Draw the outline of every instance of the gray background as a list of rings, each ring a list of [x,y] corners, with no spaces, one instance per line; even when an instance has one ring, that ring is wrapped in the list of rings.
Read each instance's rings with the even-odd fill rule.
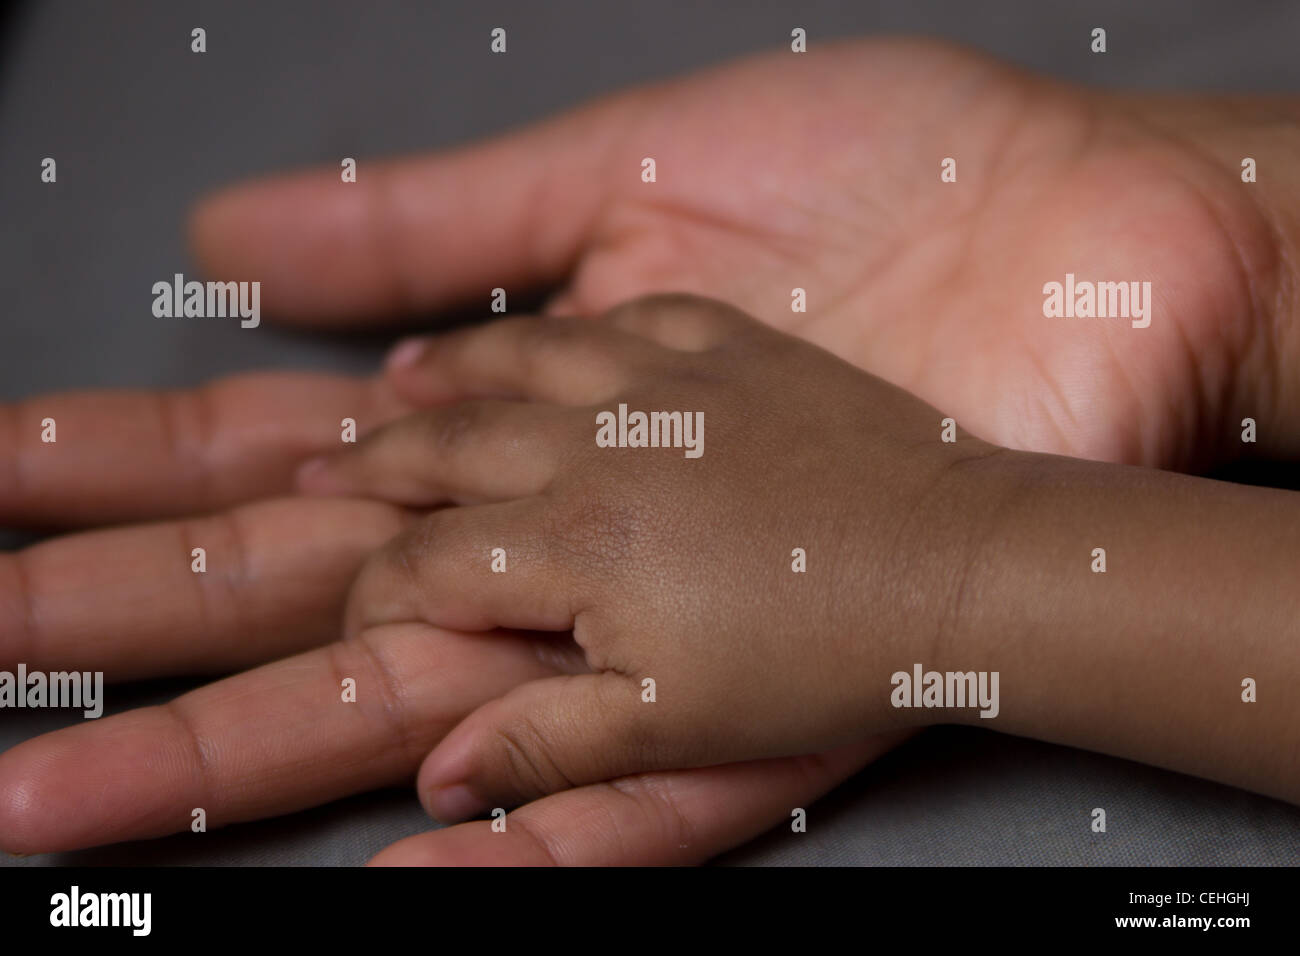
[[[907,32],[945,36],[1062,77],[1113,86],[1294,92],[1300,88],[1300,4],[1293,2],[963,2],[529,2],[442,3],[350,2],[65,2],[19,6],[0,56],[0,400],[68,387],[185,385],[237,370],[284,367],[371,371],[390,335],[318,336],[263,326],[252,336],[231,323],[159,323],[150,313],[149,287],[160,277],[193,272],[180,233],[186,208],[204,190],[244,176],[295,166],[433,148],[495,132],[620,86],[676,73],[785,42],[793,25],[806,27],[812,45],[831,36]],[[1294,864],[1300,860],[1300,810],[1267,799],[1130,763],[974,730],[940,729],[883,758],[811,810],[809,833],[793,836],[785,826],[723,858],[730,863],[995,864]],[[360,796],[301,814],[208,833],[21,860],[0,856],[0,866],[78,863],[359,864],[389,842],[432,826],[408,790]],[[0,712],[0,750],[59,725],[64,714]],[[187,686],[168,683],[116,690],[110,710],[167,699]],[[487,61],[487,31],[508,27],[510,54]],[[1108,30],[1109,51],[1103,58],[1088,52],[1088,34],[1098,24]],[[58,188],[39,183],[39,161],[58,158]],[[1109,833],[1091,834],[1088,813],[1095,805],[1107,808]],[[189,30],[207,28],[208,54],[189,53]]]

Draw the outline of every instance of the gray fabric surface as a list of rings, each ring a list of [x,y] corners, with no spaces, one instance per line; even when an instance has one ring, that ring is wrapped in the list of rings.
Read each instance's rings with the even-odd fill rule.
[[[154,2],[42,2],[20,10],[0,70],[0,400],[79,386],[180,386],[241,369],[287,367],[362,371],[373,368],[386,339],[309,336],[264,326],[251,336],[232,323],[165,323],[151,318],[146,291],[157,278],[192,271],[180,232],[187,204],[205,189],[251,174],[293,166],[433,148],[503,129],[628,83],[672,74],[782,42],[794,24],[807,28],[811,40],[870,32],[916,32],[946,36],[1061,76],[1115,86],[1293,91],[1300,87],[1300,4],[1278,2],[1196,3],[1099,0],[1085,4],[927,2],[530,3]],[[870,768],[812,809],[806,835],[782,828],[724,858],[737,864],[1295,864],[1300,858],[1300,811],[1271,800],[1129,763],[973,730],[945,729],[928,733]],[[355,864],[392,841],[431,826],[410,792],[383,792],[284,818],[209,833],[24,860],[0,857],[0,866],[74,863]],[[11,711],[0,714],[0,749],[58,725],[67,715]],[[112,710],[165,699],[183,687],[155,685],[112,692]],[[510,54],[485,69],[484,39],[493,25],[509,26]],[[42,156],[59,158],[59,188],[43,188],[36,176]],[[1111,53],[1089,56],[1085,37],[1096,24],[1108,28]],[[209,54],[188,53],[188,30],[197,24],[208,30]],[[1110,832],[1094,835],[1086,825],[1091,807],[1106,806]]]

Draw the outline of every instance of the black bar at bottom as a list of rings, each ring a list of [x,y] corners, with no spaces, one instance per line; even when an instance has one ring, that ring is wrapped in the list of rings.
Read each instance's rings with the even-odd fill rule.
[[[1294,932],[1296,868],[979,869],[734,868],[539,872],[535,870],[401,870],[245,868],[0,868],[0,925],[7,943],[54,936],[74,945],[275,942],[338,947],[351,940],[369,945],[405,939],[439,946],[457,938],[500,946],[505,942],[645,942],[675,948],[713,937],[732,946],[752,938],[768,947],[787,934],[809,948],[832,945],[829,933],[848,932],[852,939],[880,943],[900,932],[925,948],[946,939],[965,942],[1123,939],[1182,943],[1198,937],[1226,945]]]

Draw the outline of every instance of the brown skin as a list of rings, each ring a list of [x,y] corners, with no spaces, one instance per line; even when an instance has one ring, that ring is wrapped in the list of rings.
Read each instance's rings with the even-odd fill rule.
[[[341,187],[336,168],[236,187],[201,204],[192,222],[195,247],[212,277],[262,279],[264,306],[287,320],[356,325],[484,300],[486,288],[564,283],[557,310],[591,317],[635,293],[686,289],[721,298],[919,394],[990,442],[1182,469],[1240,454],[1235,423],[1248,413],[1261,422],[1261,451],[1288,455],[1300,433],[1294,382],[1297,142],[1294,98],[1151,97],[1073,89],[942,44],[874,39],[747,60],[685,79],[627,92],[486,144],[390,163],[364,162],[359,183]],[[222,680],[171,705],[46,735],[0,755],[0,847],[38,853],[188,828],[190,807],[205,805],[212,825],[284,812],[411,777],[426,750],[471,709],[540,672],[533,648],[421,628],[442,666],[427,683],[399,628],[384,637],[381,657],[395,673],[390,709],[415,729],[400,740],[383,708],[353,726],[337,707],[333,665],[360,650],[333,642],[345,586],[365,556],[409,520],[390,505],[283,500],[299,462],[335,447],[341,417],[372,428],[413,410],[385,382],[259,373],[188,391],[42,396],[6,407],[0,426],[0,516],[7,524],[83,528],[135,520],[157,523],[57,539],[0,559],[0,666],[103,667],[111,680],[172,673],[217,673],[305,650],[301,657]],[[459,860],[517,850],[519,860],[697,861],[777,822],[856,769],[841,756],[722,771],[667,773],[629,794],[601,786],[559,795],[517,812],[509,839],[474,826],[404,841],[384,861]],[[1071,329],[1043,322],[1036,287],[1068,271],[1150,279],[1179,296],[1140,342],[1083,322]],[[176,554],[195,534],[186,517],[200,513],[228,551],[202,592]],[[618,851],[580,818],[605,820],[629,834]],[[48,414],[59,420],[60,444],[45,447],[32,424]],[[790,313],[789,290],[799,284],[811,295],[808,314]],[[660,161],[654,191],[638,181],[641,157]],[[1260,161],[1260,183],[1239,182],[1240,155]],[[959,183],[939,183],[938,159],[958,157]],[[672,821],[687,820],[694,839],[681,840]],[[886,744],[862,744],[858,766]],[[360,768],[353,754],[385,755]]]
[[[591,671],[529,682],[473,712],[434,749],[420,773],[421,793],[434,816],[453,821],[628,774],[791,755],[845,744],[864,735],[956,719],[1130,757],[1300,801],[1300,702],[1283,690],[1300,680],[1300,597],[1291,586],[1300,570],[1300,496],[1147,470],[1008,451],[979,440],[940,441],[940,413],[898,389],[718,303],[678,295],[640,300],[615,309],[601,321],[518,318],[432,340],[414,362],[392,369],[397,392],[415,391],[422,380],[494,397],[424,411],[381,429],[355,447],[303,469],[305,491],[382,498],[434,510],[368,560],[349,599],[345,635],[363,641],[371,630],[415,622],[464,631],[571,631]],[[991,721],[958,712],[891,706],[892,673],[923,668],[1000,672],[1003,711]],[[704,456],[688,460],[680,448],[608,448],[596,444],[597,414],[624,402],[629,409],[704,412]],[[1243,704],[1240,681],[1251,675],[1266,689],[1265,704]],[[1105,576],[1089,569],[1099,543],[1112,556]],[[801,546],[809,555],[806,573],[793,573],[790,553]],[[490,570],[494,547],[508,554],[505,574]],[[645,678],[656,681],[656,702],[641,698]]]

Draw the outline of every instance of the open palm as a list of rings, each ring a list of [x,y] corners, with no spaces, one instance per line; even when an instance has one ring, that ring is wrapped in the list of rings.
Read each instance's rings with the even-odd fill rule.
[[[797,55],[784,52],[609,99],[508,137],[435,157],[362,165],[357,184],[342,184],[335,169],[241,186],[205,202],[194,218],[195,247],[215,278],[262,280],[264,308],[290,321],[348,324],[489,300],[491,289],[558,288],[550,309],[592,316],[641,292],[680,290],[715,296],[803,336],[916,393],[983,438],[1017,447],[1182,468],[1231,453],[1225,424],[1244,413],[1283,427],[1273,324],[1286,283],[1276,233],[1228,159],[1206,151],[1196,134],[1235,112],[1074,91],[945,46],[871,40]],[[2,664],[106,670],[110,678],[231,670],[302,652],[205,687],[165,707],[112,717],[32,740],[0,756],[0,847],[35,852],[188,829],[191,808],[205,806],[211,825],[278,813],[412,778],[423,756],[461,716],[526,679],[576,665],[563,653],[504,635],[493,643],[441,631],[392,628],[369,646],[333,642],[345,585],[367,552],[398,531],[407,517],[379,503],[283,499],[297,462],[335,446],[342,416],[373,428],[410,408],[382,383],[277,375],[221,383],[193,393],[52,397],[12,407],[14,479],[0,490],[0,515],[12,523],[73,525],[178,519],[65,537],[4,559]],[[511,815],[521,824],[507,841],[474,823],[406,840],[383,859],[629,862],[700,860],[776,822],[893,743],[888,738],[827,758],[664,774],[553,796]],[[1087,279],[1152,281],[1157,314],[1147,330],[1117,320],[1044,319],[1041,286],[1070,272]],[[205,534],[238,570],[196,587],[188,568],[189,543]],[[339,702],[338,676],[355,672],[375,691],[352,709]],[[20,424],[50,414],[61,422],[57,455]],[[942,158],[957,159],[957,183],[939,181]],[[791,289],[806,290],[807,313],[791,311]],[[1286,447],[1284,427],[1260,428],[1275,447]],[[642,158],[656,159],[656,182],[641,182]],[[135,453],[119,455],[126,427]]]
[[[267,301],[289,319],[353,322],[358,314],[410,312],[455,302],[488,303],[491,288],[560,284],[552,310],[594,315],[638,293],[679,290],[714,296],[819,344],[952,414],[981,437],[1013,447],[1168,467],[1200,465],[1238,450],[1241,413],[1261,419],[1261,442],[1272,451],[1295,450],[1282,432],[1278,355],[1291,343],[1275,324],[1291,312],[1294,290],[1277,211],[1263,206],[1261,187],[1241,182],[1239,157],[1249,154],[1276,173],[1296,157],[1270,138],[1296,111],[1290,100],[1214,100],[1106,94],[1057,84],[962,49],[926,42],[874,40],[837,45],[806,55],[779,53],[618,96],[496,142],[446,155],[364,167],[354,188],[330,172],[240,188],[211,202],[197,218],[198,246],[218,274],[268,277]],[[1156,316],[1148,329],[1121,319],[1046,319],[1042,286],[1068,273],[1086,281],[1151,281]],[[940,161],[957,160],[957,182],[940,182]],[[794,288],[806,291],[807,313],[791,311]],[[641,181],[645,157],[656,162],[656,182]]]

